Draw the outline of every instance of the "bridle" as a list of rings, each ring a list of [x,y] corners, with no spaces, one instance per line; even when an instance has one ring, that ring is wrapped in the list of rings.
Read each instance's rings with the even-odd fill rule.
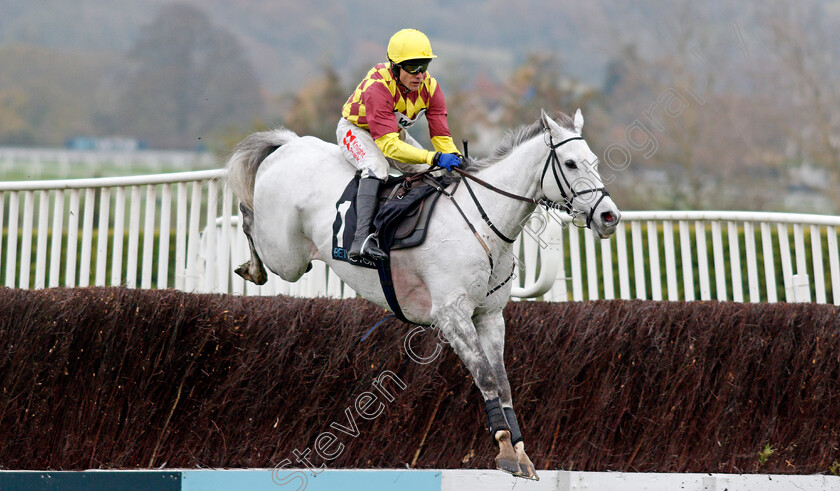
[[[572,223],[579,228],[589,228],[593,219],[594,211],[600,203],[609,194],[605,187],[587,189],[582,191],[576,191],[571,185],[563,170],[556,151],[561,146],[571,141],[584,139],[579,136],[568,138],[554,145],[550,132],[547,128],[550,137],[546,143],[550,150],[543,169],[540,181],[540,186],[544,191],[543,182],[550,166],[563,199],[560,203],[545,198],[536,199],[523,196],[503,190],[457,167],[451,169],[466,178],[461,180],[467,189],[483,220],[498,237],[508,243],[513,243],[516,238],[509,238],[494,225],[486,213],[469,184],[469,179],[490,190],[506,197],[529,203],[549,209],[559,209],[572,216]],[[437,165],[427,170],[407,177],[403,186],[410,187],[417,181],[423,180],[434,187],[441,193],[449,198],[489,257],[491,274],[494,268],[493,256],[489,247],[475,228],[454,198],[454,191],[448,192],[433,179],[425,179],[426,175],[437,170]],[[574,209],[572,205],[574,198],[587,194],[601,192],[600,197],[588,212]],[[512,278],[515,271],[515,264],[510,276],[487,293],[488,296],[498,290]],[[571,199],[565,190],[562,183],[566,184],[571,194]],[[585,216],[584,225],[579,224]]]
[[[594,212],[600,203],[609,193],[605,187],[593,188],[577,191],[572,187],[563,169],[556,151],[561,146],[569,142],[577,140],[584,140],[584,137],[577,136],[566,139],[554,144],[550,131],[546,129],[548,140],[546,144],[550,149],[542,173],[539,186],[544,190],[544,180],[550,167],[556,183],[561,193],[562,201],[558,203],[547,198],[539,199],[530,198],[506,191],[498,188],[457,167],[452,169],[465,177],[497,193],[510,198],[530,203],[549,209],[558,209],[567,213],[572,217],[572,223],[580,228],[590,228],[594,216]],[[497,236],[509,243],[515,242],[499,231],[492,223],[466,180],[463,180],[465,185],[484,220]],[[601,195],[588,212],[581,210],[576,210],[573,206],[573,199],[587,194],[600,192]],[[569,188],[569,194],[564,190],[563,182]],[[579,223],[585,218],[584,225]]]
[[[586,213],[586,218],[585,227],[590,228],[595,210],[601,202],[609,193],[605,187],[587,189],[582,191],[577,191],[574,189],[563,171],[563,167],[556,152],[557,148],[571,141],[580,140],[584,139],[578,136],[565,139],[556,144],[553,143],[553,137],[547,128],[548,138],[547,146],[551,149],[546,160],[540,181],[540,186],[544,190],[544,181],[549,167],[551,167],[554,178],[563,199],[563,202],[555,206],[565,211],[574,218]],[[591,208],[588,213],[581,210],[575,210],[572,205],[574,199],[587,194],[601,192],[601,195]],[[571,194],[569,198],[560,180],[561,176]]]

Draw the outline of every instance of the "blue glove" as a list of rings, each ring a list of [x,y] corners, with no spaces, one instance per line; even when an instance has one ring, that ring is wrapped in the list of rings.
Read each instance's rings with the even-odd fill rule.
[[[451,171],[453,168],[460,167],[461,161],[460,155],[452,153],[439,153],[435,155],[434,163],[438,166],[447,170],[447,171]]]

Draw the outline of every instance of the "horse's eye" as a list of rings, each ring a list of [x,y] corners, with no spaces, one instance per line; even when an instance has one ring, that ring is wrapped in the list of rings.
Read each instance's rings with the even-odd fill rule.
[[[566,167],[570,169],[576,169],[577,167],[577,165],[574,160],[566,160],[565,163]]]

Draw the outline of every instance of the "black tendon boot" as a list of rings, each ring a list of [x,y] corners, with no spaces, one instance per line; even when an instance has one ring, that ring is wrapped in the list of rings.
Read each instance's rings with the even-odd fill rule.
[[[356,201],[356,212],[357,218],[356,229],[353,242],[348,254],[351,259],[357,260],[362,256],[375,261],[387,260],[388,256],[379,248],[376,235],[370,231],[376,210],[377,200],[377,195],[381,181],[375,178],[360,178]]]

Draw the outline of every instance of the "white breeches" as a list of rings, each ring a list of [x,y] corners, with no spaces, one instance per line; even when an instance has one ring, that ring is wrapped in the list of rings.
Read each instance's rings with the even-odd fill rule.
[[[394,168],[405,173],[413,173],[428,169],[426,165],[409,164],[386,158],[373,139],[369,131],[358,127],[343,117],[339,119],[336,132],[338,144],[345,159],[362,172],[361,178],[375,177],[381,180],[386,180],[389,174],[389,169]],[[402,128],[399,135],[401,140],[417,148],[424,148]]]

